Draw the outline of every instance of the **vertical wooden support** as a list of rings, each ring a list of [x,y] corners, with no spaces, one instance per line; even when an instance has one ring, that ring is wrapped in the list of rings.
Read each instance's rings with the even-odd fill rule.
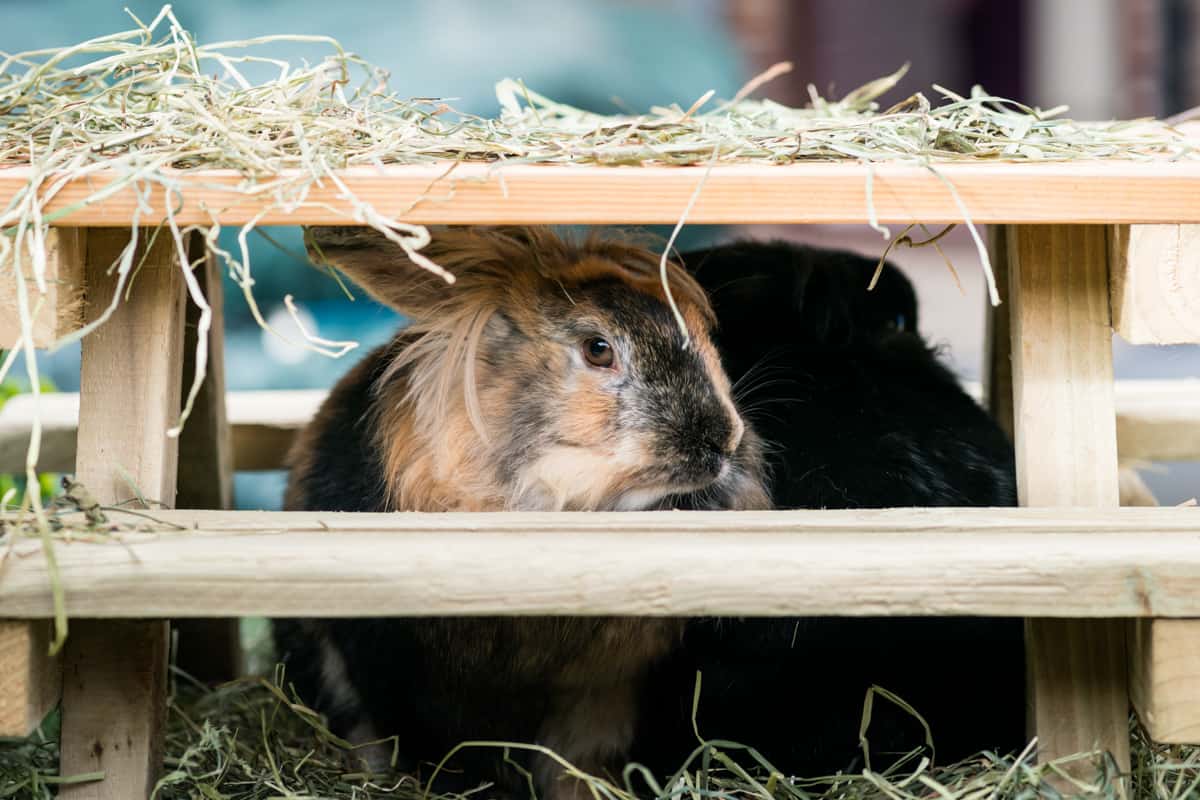
[[[25,736],[38,726],[59,699],[61,687],[61,659],[49,656],[49,629],[42,623],[0,620],[0,736]],[[33,318],[33,346],[45,347],[80,325],[81,303],[80,290],[85,260],[85,231],[71,228],[57,228],[49,231],[46,237],[46,293],[38,294],[28,260],[24,262],[23,271],[27,278],[27,297]],[[12,347],[19,341],[21,331],[16,282],[0,279],[0,347]]]
[[[1141,619],[1135,621],[1130,630],[1130,696],[1142,722],[1151,738],[1157,742],[1177,744],[1200,744],[1200,620],[1186,619]]]
[[[43,295],[37,291],[28,255],[24,257],[22,273],[27,277],[27,298],[33,319],[34,347],[46,348],[64,335],[79,328],[81,323],[84,252],[84,231],[76,228],[52,228],[47,234],[45,241],[46,262],[45,279],[46,291]],[[16,281],[6,278],[0,281],[0,347],[13,347],[21,333]]]
[[[1157,224],[1111,226],[1111,298],[1114,327],[1130,344],[1181,344],[1200,343],[1200,225]]]
[[[986,296],[984,349],[981,373],[984,405],[1011,439],[1014,435],[1013,420],[1012,351],[1010,294],[1008,284],[1009,280],[1007,226],[995,225],[989,227],[989,253],[1001,304],[994,307]]]
[[[212,310],[211,327],[208,337],[208,362],[205,380],[180,438],[177,507],[192,509],[229,509],[233,507],[233,453],[231,431],[226,412],[224,353],[223,293],[219,266],[214,259],[205,256],[202,237],[194,235],[188,245],[199,284]],[[234,619],[191,619],[176,621],[173,626],[177,632],[176,665],[192,677],[206,683],[215,683],[233,679],[240,674],[242,659],[238,621]],[[188,303],[183,361],[183,393],[185,398],[193,380],[200,308]]]
[[[165,436],[179,413],[184,321],[184,284],[171,236],[160,235],[146,254],[130,291],[108,322],[83,340],[77,476],[101,503],[124,502],[139,496],[171,506],[175,499],[178,441]],[[68,800],[132,800],[149,796],[161,763],[161,737],[165,713],[168,628],[166,621],[93,621],[73,620],[64,655],[61,770],[65,775],[104,770],[104,781],[62,787],[60,796]],[[86,316],[93,320],[113,297],[117,279],[107,271],[129,239],[127,230],[89,230],[86,272]]]
[[[0,737],[23,737],[35,729],[59,700],[62,680],[61,659],[48,656],[52,634],[53,622],[0,621]]]
[[[1200,225],[1117,225],[1110,228],[1111,266],[1111,295],[1115,329],[1132,344],[1200,343]],[[1166,743],[1200,743],[1200,620],[1146,620],[1139,620],[1130,627],[1130,698],[1151,738]],[[1122,502],[1132,501],[1132,495],[1126,491]]]
[[[1118,483],[1106,229],[1102,226],[1010,226],[1007,241],[1011,296],[1015,437],[1019,497],[1023,506],[1118,506]],[[1097,748],[1108,750],[1123,770],[1129,769],[1128,712],[1124,625],[1123,621],[1039,619],[1026,622],[1031,725],[1039,740],[1039,756],[1045,760]]]

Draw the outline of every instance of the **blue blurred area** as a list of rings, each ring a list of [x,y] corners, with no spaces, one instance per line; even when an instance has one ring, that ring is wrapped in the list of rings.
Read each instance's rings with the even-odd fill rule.
[[[612,112],[674,102],[686,107],[709,89],[729,98],[747,78],[737,51],[720,19],[720,3],[704,0],[646,3],[601,0],[525,0],[515,4],[486,0],[359,0],[337,3],[298,0],[183,0],[172,5],[176,15],[201,43],[244,39],[270,34],[313,34],[334,37],[348,50],[389,71],[393,88],[399,95],[448,98],[461,111],[492,116],[498,109],[492,86],[503,77],[517,78],[554,99],[596,111]],[[249,237],[255,299],[270,323],[298,335],[282,304],[284,296],[291,293],[310,332],[328,340],[357,340],[361,346],[338,360],[286,345],[258,328],[239,287],[226,277],[226,373],[230,390],[330,387],[366,350],[387,340],[403,320],[353,288],[353,303],[331,277],[306,263],[299,228],[272,228],[267,232],[275,244],[258,235]],[[162,8],[157,1],[3,0],[0,49],[9,53],[69,44],[134,27],[123,6],[148,24]],[[278,508],[283,488],[283,474],[239,475],[236,490],[242,508]],[[39,357],[40,368],[63,391],[79,389],[79,346]],[[296,62],[319,60],[333,51],[325,44],[274,43],[255,52]],[[686,228],[679,245],[694,246],[713,239],[717,228]],[[236,252],[236,231],[224,231],[222,245]],[[263,78],[269,68],[248,66],[244,72],[252,79]],[[25,372],[19,364],[13,375],[20,379]]]

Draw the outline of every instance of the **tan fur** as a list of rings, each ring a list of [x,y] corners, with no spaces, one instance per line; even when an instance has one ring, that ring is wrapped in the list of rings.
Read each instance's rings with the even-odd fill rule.
[[[554,337],[541,310],[547,299],[576,306],[571,290],[610,277],[627,289],[665,301],[656,255],[637,247],[594,241],[574,248],[542,228],[468,229],[437,232],[425,254],[458,278],[451,286],[408,264],[397,247],[362,229],[323,229],[320,251],[376,298],[405,314],[412,321],[395,343],[375,384],[367,430],[384,472],[386,506],[393,510],[436,511],[637,509],[650,507],[671,493],[705,488],[664,484],[663,457],[650,452],[644,433],[617,429],[619,402],[604,386],[618,373],[579,368],[580,350],[540,344]],[[516,655],[505,668],[545,689],[551,700],[538,739],[589,772],[612,768],[627,751],[634,731],[636,687],[646,667],[678,644],[683,621],[656,619],[519,619],[496,621],[452,619],[411,623],[430,651],[443,654],[454,669],[490,669],[469,660],[486,651],[483,636],[503,636]],[[746,433],[709,332],[715,317],[701,288],[680,266],[667,269],[672,291],[708,378],[730,421],[730,454]],[[510,415],[536,387],[554,413],[551,436],[530,456],[501,475],[502,456],[514,450]],[[293,450],[294,476],[316,473],[317,432],[345,412],[333,395]],[[557,780],[561,767],[544,758],[534,764],[540,788],[549,790],[551,800],[566,800],[581,790],[576,782]],[[485,335],[503,342],[511,324],[526,347],[514,347],[503,369],[487,369],[496,349],[482,350]],[[751,508],[770,505],[756,474],[746,476],[735,501]],[[289,488],[288,507],[303,507],[295,482]],[[527,385],[537,375],[556,376],[552,386]],[[359,372],[350,385],[362,385],[372,375]]]
[[[379,382],[389,387],[375,422],[377,444],[384,454],[391,507],[397,510],[493,510],[530,506],[547,510],[594,509],[635,486],[638,465],[629,461],[631,449],[602,445],[613,433],[605,428],[611,416],[604,397],[582,385],[572,396],[564,426],[581,447],[550,454],[530,470],[529,481],[560,471],[561,476],[597,475],[595,484],[574,492],[562,491],[563,478],[545,481],[540,492],[531,484],[506,500],[503,490],[487,479],[496,458],[491,449],[489,416],[519,397],[522,386],[480,385],[475,358],[480,340],[497,309],[519,315],[523,309],[536,309],[550,279],[569,297],[571,286],[604,278],[617,278],[631,289],[665,301],[656,258],[645,249],[592,240],[576,250],[544,228],[456,229],[436,234],[427,251],[431,258],[458,277],[454,286],[441,285],[431,276],[397,268],[382,259],[370,229],[347,229],[345,247],[322,245],[323,254],[367,288],[369,293],[413,318],[406,341]],[[668,271],[670,285],[697,346],[735,424],[734,445],[742,436],[742,424],[733,404],[730,387],[707,333],[715,318],[702,290],[684,270],[672,263]],[[537,316],[531,311],[520,323],[534,324]]]

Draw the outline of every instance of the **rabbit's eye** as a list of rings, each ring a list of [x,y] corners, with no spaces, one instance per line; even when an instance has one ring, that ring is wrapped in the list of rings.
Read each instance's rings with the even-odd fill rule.
[[[906,318],[904,314],[897,314],[893,320],[888,321],[885,325],[889,330],[900,332],[905,332],[906,328]]]
[[[588,363],[594,366],[602,368],[609,368],[613,366],[614,360],[614,352],[612,346],[606,339],[599,337],[594,337],[585,341],[582,348],[583,354]]]

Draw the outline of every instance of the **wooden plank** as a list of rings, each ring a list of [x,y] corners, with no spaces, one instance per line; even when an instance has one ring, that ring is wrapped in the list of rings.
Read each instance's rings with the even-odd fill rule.
[[[1100,509],[1117,508],[1119,499],[1106,229],[1099,226],[1011,226],[1008,239],[1012,325],[1015,439],[1019,499],[1023,506],[1090,506]],[[1028,620],[1026,631],[1031,732],[1037,735],[1039,758],[1050,759],[1098,748],[1109,751],[1123,771],[1129,769],[1128,704],[1124,623],[1118,620]],[[1065,610],[1058,617],[1074,616]]]
[[[170,506],[175,498],[178,440],[165,435],[179,414],[184,318],[184,281],[171,236],[160,235],[147,250],[130,293],[107,322],[82,341],[80,425],[76,476],[101,503],[111,504],[141,497]],[[94,621],[74,619],[64,652],[61,770],[65,774],[105,771],[104,781],[64,786],[59,795],[67,800],[111,800],[148,797],[161,764],[162,727],[165,717],[168,628],[166,621]],[[106,270],[129,239],[126,230],[88,232],[87,313],[93,319],[113,296],[117,278]]]
[[[1200,461],[1200,379],[1119,381],[1116,385],[1118,452],[1123,461]],[[310,422],[327,394],[321,390],[238,391],[227,394],[227,413],[232,432],[234,470],[272,470],[284,468],[284,459],[298,431]],[[74,464],[78,394],[56,393],[41,397],[43,433],[40,467],[51,472],[69,472]],[[34,410],[30,397],[15,396],[0,411],[0,472],[22,471]],[[967,382],[963,387],[978,400],[983,393],[979,383]]]
[[[33,319],[34,347],[44,348],[81,325],[83,272],[85,240],[78,228],[61,228],[48,231],[45,242],[46,259],[45,294],[40,293],[37,289],[27,251],[24,257],[22,272],[27,281],[25,289],[29,312]],[[18,302],[18,284],[14,275],[5,270],[0,282],[0,348],[13,348],[21,336],[21,319]]]
[[[1136,509],[898,509],[875,511],[424,514],[365,514],[258,512],[156,512],[155,516],[201,532],[127,533],[116,543],[64,542],[56,549],[70,614],[79,617],[292,615],[353,616],[452,614],[547,614],[984,615],[1078,617],[1200,617],[1200,508],[1140,508]],[[51,613],[44,562],[34,542],[28,542],[0,580],[0,604],[10,616],[43,618]]]
[[[1122,459],[1153,461],[1200,461],[1200,379],[1166,381],[1119,381],[1115,387],[1115,399],[1118,409],[1117,424],[1118,450]]]
[[[47,656],[52,636],[52,621],[35,622],[0,620],[0,737],[24,737],[36,728],[59,701],[62,680],[61,659]]]
[[[289,390],[285,391],[250,391],[227,393],[226,412],[232,431],[233,466],[235,470],[272,470],[281,468],[287,451],[299,430],[310,422],[327,393],[321,390]],[[52,472],[70,472],[74,469],[79,399],[76,393],[55,393],[41,395],[42,438],[40,468]],[[31,397],[19,395],[10,399],[0,411],[0,473],[23,470],[31,425],[35,411]]]
[[[1163,344],[1200,343],[1200,225],[1114,225],[1111,230],[1111,247],[1113,252],[1111,301],[1114,327],[1131,344]]]
[[[707,167],[604,167],[569,165],[511,165],[500,169],[488,164],[461,164],[446,178],[448,163],[339,170],[348,190],[381,213],[420,223],[467,224],[667,224],[677,222]],[[1119,223],[1200,222],[1200,161],[1113,161],[940,163],[937,171],[953,185],[976,223]],[[864,223],[868,217],[866,194],[867,168],[855,162],[809,162],[786,165],[731,164],[714,167],[688,220],[693,223]],[[874,206],[880,222],[963,222],[963,212],[944,182],[923,166],[875,165]],[[258,217],[271,203],[272,185],[287,183],[293,172],[262,180],[254,197],[232,191],[246,179],[234,171],[214,170],[177,175],[184,191],[176,219],[182,224],[211,224],[213,213],[226,225],[242,224]],[[312,186],[305,202],[290,211],[271,211],[259,220],[261,224],[345,224],[353,209],[331,181],[320,186]],[[130,187],[55,220],[62,225],[126,226],[139,201]],[[111,177],[98,173],[68,183],[47,203],[51,213],[81,202],[107,184]],[[27,167],[0,169],[0,203],[5,202],[27,184]],[[153,187],[149,201],[153,212],[141,216],[144,225],[164,216],[162,187]]]
[[[1008,300],[1008,234],[1006,225],[989,226],[988,237],[989,254],[1001,302],[997,307],[992,305],[989,298],[985,297],[985,330],[982,375],[982,402],[1011,440],[1014,434],[1011,341],[1011,304]]]
[[[1135,707],[1152,740],[1163,743],[1195,744],[1200,741],[1200,620],[1147,619],[1136,621],[1131,628],[1130,646],[1130,694]]]
[[[226,409],[223,296],[221,273],[217,260],[206,254],[201,236],[193,234],[188,243],[199,285],[211,309],[206,376],[180,438],[177,507],[198,509],[231,509],[233,505],[233,444]],[[241,674],[242,655],[238,619],[188,619],[171,623],[176,636],[175,666],[196,680],[210,684],[231,680]],[[194,379],[196,347],[201,314],[198,305],[190,302],[187,306],[186,331],[183,353],[183,393],[185,397]]]

